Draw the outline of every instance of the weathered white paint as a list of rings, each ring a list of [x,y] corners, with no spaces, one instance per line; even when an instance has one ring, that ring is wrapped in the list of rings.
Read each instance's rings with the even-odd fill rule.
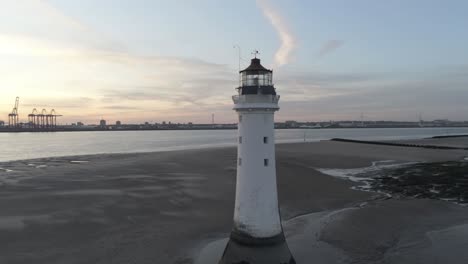
[[[275,157],[274,124],[274,112],[279,110],[278,104],[279,96],[273,95],[254,94],[256,95],[241,95],[233,96],[234,110],[239,114],[238,134],[242,139],[242,143],[238,143],[238,154],[237,177],[236,196],[234,218],[234,225],[237,230],[259,238],[273,237],[282,233],[282,229],[279,215],[277,191]],[[268,166],[265,166],[264,159],[268,159]],[[268,137],[267,144],[264,143],[264,137]],[[242,160],[240,165],[239,159]]]

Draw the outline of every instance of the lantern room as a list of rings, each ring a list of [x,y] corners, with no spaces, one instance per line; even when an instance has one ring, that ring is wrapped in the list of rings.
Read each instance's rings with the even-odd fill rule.
[[[267,69],[261,65],[260,60],[256,57],[251,60],[251,64],[245,69],[239,72],[240,73],[241,85],[238,89],[239,89],[239,95],[254,94],[276,95],[275,89],[273,85],[272,76],[272,70]]]

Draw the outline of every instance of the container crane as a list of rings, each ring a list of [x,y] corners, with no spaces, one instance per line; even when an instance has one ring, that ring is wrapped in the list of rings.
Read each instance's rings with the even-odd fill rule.
[[[28,119],[30,128],[37,128],[38,124],[38,112],[36,108],[34,108],[31,114],[28,115]]]
[[[55,109],[52,109],[49,113],[45,108],[40,111],[38,109],[34,108],[30,114],[28,114],[28,122],[26,127],[32,129],[44,130],[48,131],[50,129],[54,130],[57,126],[57,117],[61,117],[62,115],[56,113]],[[15,104],[13,110],[8,115],[9,120],[8,120],[10,128],[20,128],[19,115],[19,97],[16,97]]]
[[[52,109],[50,113],[47,116],[49,120],[48,124],[49,124],[51,128],[56,128],[57,124],[57,117],[63,116],[58,114],[57,114],[55,110],[56,109]]]
[[[31,114],[28,115],[29,121],[29,127],[41,130],[53,129],[57,127],[57,117],[61,117],[62,115],[56,113],[55,109],[53,109],[49,112],[48,113],[46,109],[42,109],[40,113],[36,108],[34,108]]]
[[[19,116],[18,112],[19,102],[19,97],[16,97],[15,104],[13,109],[12,112],[8,115],[9,119],[9,127],[18,127],[19,125]]]

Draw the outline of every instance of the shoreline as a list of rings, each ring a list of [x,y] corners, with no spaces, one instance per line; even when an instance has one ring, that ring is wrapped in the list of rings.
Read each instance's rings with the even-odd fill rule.
[[[230,127],[229,124],[214,124],[217,125],[224,125],[228,127],[219,127],[187,128],[151,128],[147,129],[143,128],[139,129],[104,129],[97,127],[93,127],[80,129],[72,128],[46,129],[42,130],[26,128],[10,128],[6,127],[0,128],[0,133],[44,133],[67,132],[100,132],[139,131],[175,131],[179,130],[184,131],[216,130],[237,130],[237,127]],[[369,126],[361,127],[363,126],[349,127],[319,127],[321,128],[313,127],[275,127],[275,129],[282,130],[292,129],[309,130],[332,129],[416,129],[414,128],[423,129],[443,129],[447,128],[451,129],[464,128],[468,128],[468,126],[420,126],[417,125],[413,126]]]
[[[182,147],[174,147],[174,149],[163,149],[155,151],[141,152],[121,152],[97,153],[83,154],[75,155],[51,156],[34,158],[28,159],[8,160],[2,161],[0,159],[0,164],[5,163],[27,161],[35,161],[51,159],[65,159],[85,157],[111,156],[118,156],[135,155],[156,154],[158,153],[173,152],[189,150],[204,150],[209,149],[230,148],[234,148],[236,145],[211,145],[204,147],[199,145],[193,148],[184,146]],[[277,143],[280,144],[294,144],[292,143]]]

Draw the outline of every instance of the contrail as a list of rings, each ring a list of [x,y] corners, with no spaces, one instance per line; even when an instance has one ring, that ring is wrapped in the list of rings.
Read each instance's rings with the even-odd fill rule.
[[[281,45],[275,54],[275,65],[280,66],[284,65],[291,61],[292,54],[296,46],[296,40],[295,38],[288,28],[284,20],[280,15],[270,4],[268,0],[256,0],[257,4],[262,11],[264,15],[275,29],[276,30],[281,41]]]

